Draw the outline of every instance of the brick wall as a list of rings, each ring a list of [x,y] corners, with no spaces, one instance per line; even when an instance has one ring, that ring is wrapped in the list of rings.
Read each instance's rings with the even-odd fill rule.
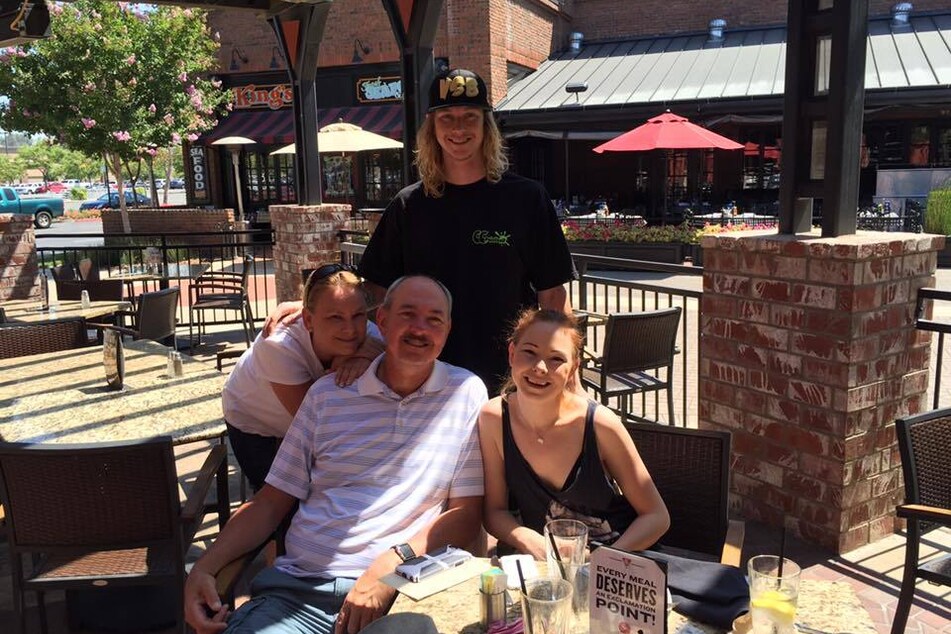
[[[32,216],[24,215],[0,214],[0,302],[12,299],[40,299],[40,288],[38,282],[38,264]]]
[[[582,32],[586,39],[607,39],[690,32],[705,31],[710,20],[716,18],[725,18],[728,24],[726,29],[782,24],[786,21],[787,0],[761,0],[754,2],[734,0],[715,0],[701,3],[658,0],[583,0],[576,2],[570,30]],[[913,13],[951,9],[951,4],[946,0],[918,0],[913,3]],[[869,16],[888,15],[894,0],[871,0],[869,7]]]
[[[443,7],[434,48],[434,56],[449,58],[451,66],[468,68],[480,74],[486,81],[493,101],[499,101],[506,93],[508,60],[534,69],[554,51],[567,45],[565,16],[551,0],[447,0]],[[356,41],[370,48],[370,53],[361,53],[364,63],[399,62],[399,51],[386,14],[378,0],[336,0],[331,7],[318,58],[321,67],[351,65]],[[271,71],[270,65],[276,40],[269,23],[250,12],[234,10],[214,10],[209,15],[209,28],[220,35],[219,66],[222,73],[250,73]],[[234,71],[230,71],[234,46],[249,60]]]
[[[273,249],[276,295],[279,302],[300,299],[302,290],[301,273],[303,269],[314,268],[325,263],[340,261],[339,240],[336,233],[345,228],[351,212],[351,206],[347,204],[325,204],[313,206],[293,205],[274,205],[269,208],[271,222],[275,240]]]
[[[700,359],[700,427],[730,430],[733,434],[733,480],[731,505],[740,515],[776,526],[783,524],[805,538],[843,553],[893,532],[895,504],[900,500],[900,463],[894,431],[894,418],[921,411],[925,406],[931,337],[914,329],[916,290],[933,284],[937,253],[945,237],[862,232],[838,238],[767,235],[712,236],[704,238],[704,293],[702,304]]]
[[[157,234],[171,232],[214,232],[234,228],[234,211],[229,209],[171,208],[131,208],[128,213],[132,232]],[[120,236],[124,233],[120,210],[116,209],[103,209],[102,214],[103,234]],[[175,236],[175,242],[186,244],[208,244],[221,242],[221,238],[216,236],[186,236]]]

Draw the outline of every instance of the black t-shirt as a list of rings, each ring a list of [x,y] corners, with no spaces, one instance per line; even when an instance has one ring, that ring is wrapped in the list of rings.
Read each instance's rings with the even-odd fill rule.
[[[538,305],[536,292],[561,285],[575,278],[574,266],[555,211],[543,187],[534,181],[507,173],[494,185],[484,179],[466,186],[446,185],[442,198],[427,197],[420,182],[403,189],[388,206],[360,262],[359,271],[364,278],[385,288],[404,274],[427,274],[443,282],[453,295],[452,328],[441,359],[477,373],[493,395],[508,371],[506,341],[509,328],[520,310]]]

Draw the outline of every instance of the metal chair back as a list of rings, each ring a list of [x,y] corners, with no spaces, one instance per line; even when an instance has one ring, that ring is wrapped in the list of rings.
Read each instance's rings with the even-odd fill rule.
[[[74,318],[31,323],[9,323],[0,327],[0,358],[5,359],[67,350],[89,346],[94,343],[88,339],[86,320],[78,317]]]
[[[661,545],[698,553],[719,561],[727,535],[729,504],[731,433],[723,431],[678,428],[654,423],[625,422],[625,426],[633,439],[635,445],[668,509],[671,521],[669,530],[660,540]]]
[[[174,337],[177,320],[176,315],[179,299],[179,287],[171,287],[162,290],[140,294],[137,299],[137,312],[136,329],[139,333],[138,338],[160,341]]]
[[[680,306],[667,309],[644,312],[610,314],[608,318],[601,367],[602,372],[608,374],[623,372],[644,371],[671,365],[676,347],[676,339],[682,310]]]

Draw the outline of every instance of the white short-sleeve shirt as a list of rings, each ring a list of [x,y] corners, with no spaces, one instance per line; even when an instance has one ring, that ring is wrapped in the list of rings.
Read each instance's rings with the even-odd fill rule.
[[[287,325],[280,325],[270,337],[257,336],[248,350],[244,352],[233,369],[223,389],[222,400],[225,419],[233,426],[245,432],[272,437],[283,437],[294,418],[285,408],[272,389],[271,383],[298,385],[318,379],[325,374],[325,369],[314,351],[310,334],[300,318]],[[375,324],[368,322],[367,335],[381,340],[379,331]]]
[[[286,554],[276,560],[276,568],[297,577],[359,577],[385,549],[408,540],[445,510],[448,499],[483,495],[483,475],[476,420],[488,394],[482,380],[466,370],[437,361],[428,381],[418,391],[404,398],[396,394],[378,379],[376,370],[383,357],[378,357],[360,379],[347,388],[338,388],[330,378],[317,381],[308,393],[279,450],[266,482],[302,501],[286,536]]]

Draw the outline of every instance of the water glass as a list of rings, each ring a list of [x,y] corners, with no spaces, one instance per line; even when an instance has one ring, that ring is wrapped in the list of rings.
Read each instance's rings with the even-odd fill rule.
[[[550,577],[564,579],[570,582],[573,589],[572,610],[570,630],[573,634],[587,632],[589,626],[588,591],[589,570],[587,562],[587,546],[588,528],[584,523],[576,520],[553,520],[546,524],[545,531],[547,568]],[[557,547],[560,562],[554,551],[553,543]]]
[[[525,582],[526,591],[521,595],[522,614],[525,625],[524,634],[568,634],[571,617],[571,606],[573,591],[570,583],[562,579],[533,579]]]
[[[750,559],[748,563],[750,586],[750,602],[753,630],[754,634],[795,634],[796,630],[794,626],[798,597],[801,569],[795,562],[784,558],[781,575],[779,568],[780,557],[772,555],[760,555]]]

